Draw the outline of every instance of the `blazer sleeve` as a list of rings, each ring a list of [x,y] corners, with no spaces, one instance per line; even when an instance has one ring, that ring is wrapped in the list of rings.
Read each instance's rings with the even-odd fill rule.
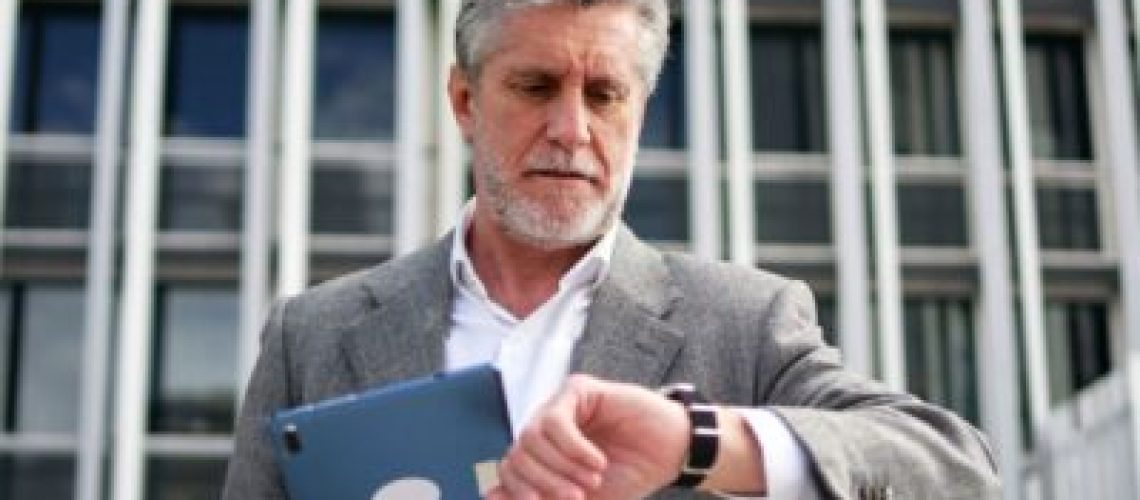
[[[261,351],[249,382],[235,430],[234,449],[229,462],[222,496],[223,500],[268,499],[285,499],[286,495],[268,435],[267,423],[272,411],[291,406],[291,386],[285,323],[286,300],[275,304],[261,336]]]
[[[813,296],[804,284],[790,281],[773,300],[764,325],[771,343],[764,367],[758,368],[758,398],[784,420],[809,456],[817,485],[824,498],[847,499],[880,498],[919,499],[1000,499],[1001,489],[990,452],[982,433],[951,412],[900,393],[843,369],[837,351],[823,344],[815,320]]]

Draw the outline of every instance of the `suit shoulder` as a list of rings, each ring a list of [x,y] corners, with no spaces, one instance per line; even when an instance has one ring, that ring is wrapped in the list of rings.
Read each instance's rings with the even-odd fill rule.
[[[733,298],[752,301],[761,300],[766,301],[790,286],[794,286],[800,282],[763,269],[740,264],[698,258],[690,255],[677,253],[665,253],[665,259],[678,286],[686,293],[707,294],[708,297],[717,297],[722,300]]]

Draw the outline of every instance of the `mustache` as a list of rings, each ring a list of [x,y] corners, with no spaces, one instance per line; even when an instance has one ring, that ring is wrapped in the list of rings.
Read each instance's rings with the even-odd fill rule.
[[[558,151],[551,151],[532,156],[526,161],[525,175],[548,175],[582,177],[592,180],[598,180],[601,168],[592,158],[584,154],[574,154]]]

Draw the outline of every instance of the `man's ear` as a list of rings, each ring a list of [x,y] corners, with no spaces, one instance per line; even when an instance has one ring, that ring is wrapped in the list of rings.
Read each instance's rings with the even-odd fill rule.
[[[471,142],[473,128],[474,96],[473,82],[465,72],[453,65],[450,71],[447,87],[448,98],[457,124],[466,142]]]

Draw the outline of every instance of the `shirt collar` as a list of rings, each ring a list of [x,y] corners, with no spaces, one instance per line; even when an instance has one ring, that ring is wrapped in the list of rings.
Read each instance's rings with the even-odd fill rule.
[[[608,274],[611,265],[614,243],[616,239],[618,224],[614,223],[601,237],[582,258],[571,267],[562,277],[559,282],[559,291],[578,287],[596,288]],[[485,288],[475,271],[465,244],[467,234],[472,222],[476,200],[472,198],[465,205],[459,216],[454,228],[450,258],[449,272],[453,285],[458,289],[466,290],[484,298],[489,298]]]

